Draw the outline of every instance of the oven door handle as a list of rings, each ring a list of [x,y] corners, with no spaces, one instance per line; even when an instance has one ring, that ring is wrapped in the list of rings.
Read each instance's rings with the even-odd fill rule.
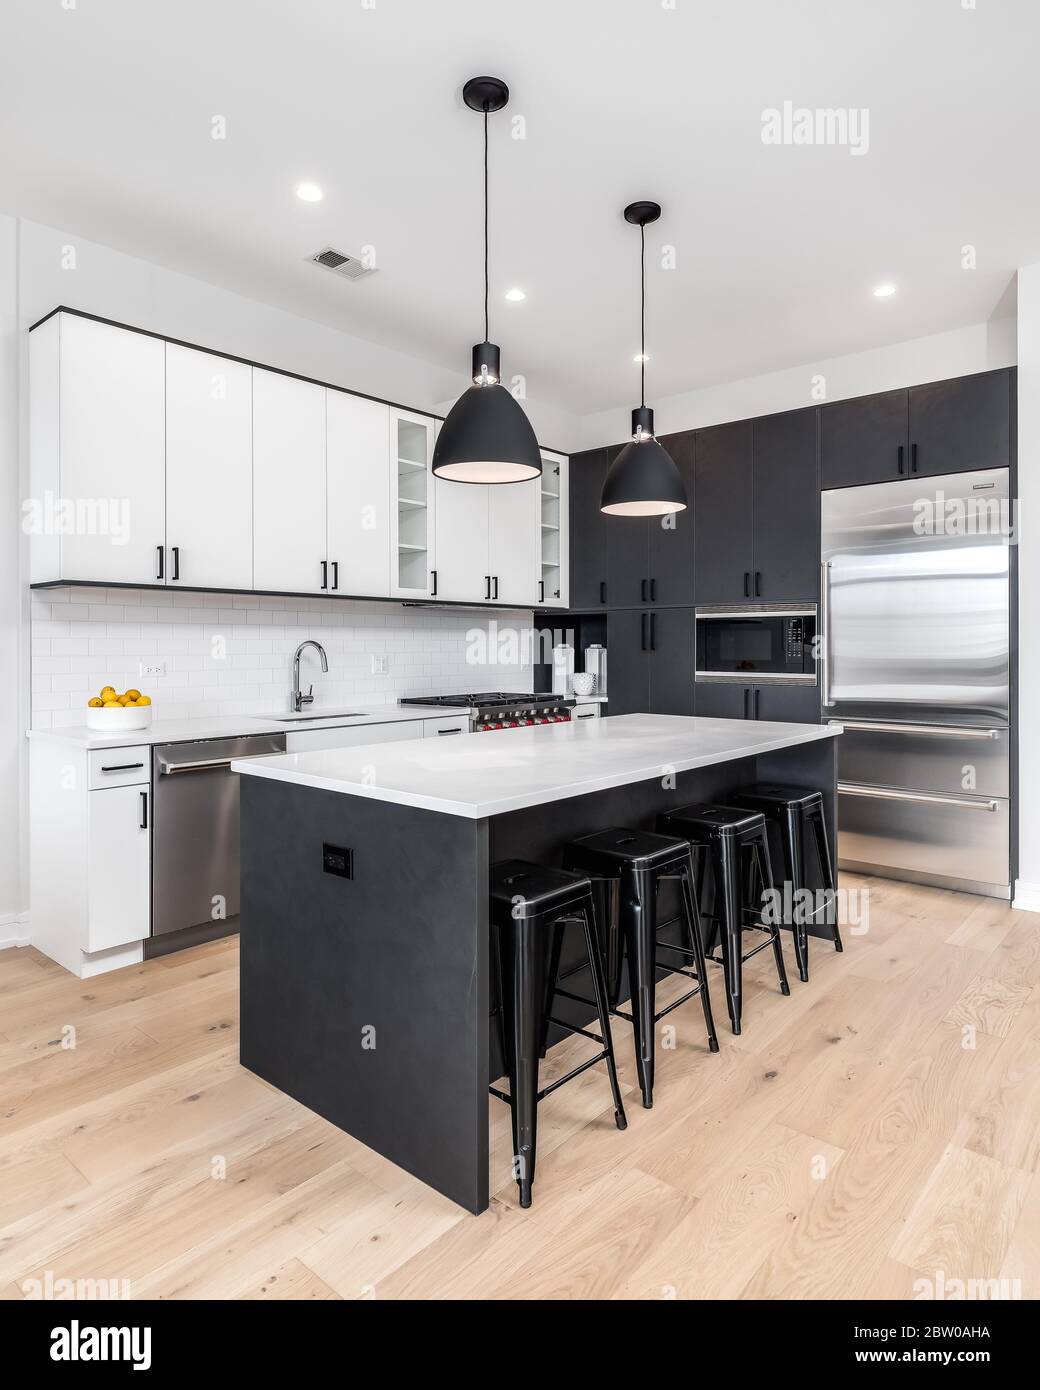
[[[972,799],[917,792],[911,792],[849,783],[837,782],[837,790],[839,794],[893,801],[941,805],[967,810],[994,812],[998,809],[998,801],[994,799]]]
[[[213,759],[191,762],[174,763],[160,762],[159,772],[161,776],[182,774],[191,772],[230,769],[231,765],[231,759]]]

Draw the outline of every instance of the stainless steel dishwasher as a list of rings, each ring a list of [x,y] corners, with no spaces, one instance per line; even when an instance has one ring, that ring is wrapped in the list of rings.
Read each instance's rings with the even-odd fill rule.
[[[230,770],[231,759],[285,752],[286,742],[284,733],[170,744],[153,748],[152,867],[152,937],[231,918],[239,914],[239,777]]]

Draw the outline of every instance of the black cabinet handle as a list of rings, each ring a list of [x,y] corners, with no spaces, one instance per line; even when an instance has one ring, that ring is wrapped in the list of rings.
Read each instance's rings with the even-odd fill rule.
[[[331,587],[334,591],[338,589],[338,561],[332,561],[332,580]]]
[[[164,547],[161,545],[157,545],[157,580],[164,580]]]
[[[760,690],[757,686],[754,691],[754,701],[753,705],[754,713],[754,717],[757,721],[759,717],[759,704]]]
[[[651,613],[649,626],[650,636],[650,651],[656,651],[656,621],[657,617],[656,613]]]
[[[744,597],[750,597],[750,572],[746,571],[744,573]]]
[[[755,597],[761,597],[761,572],[757,571],[755,573]]]
[[[657,598],[656,589],[656,578],[651,577],[650,582],[650,601],[655,603]]]
[[[648,582],[644,577],[640,583],[641,602],[646,603],[648,600]]]
[[[911,473],[916,474],[918,470],[918,447],[916,442],[911,445]]]
[[[171,577],[173,581],[179,580],[179,546],[172,547],[173,563],[173,572]]]
[[[446,736],[450,735],[461,734],[463,731],[461,727],[446,729],[438,729],[437,732],[438,736]]]
[[[605,605],[607,601],[607,586],[606,581],[600,581],[599,587],[600,593],[600,603]]]
[[[539,580],[539,601],[540,603],[545,601],[545,591],[544,580]]]
[[[494,592],[493,590],[493,599],[497,601],[499,597],[499,578],[497,575],[493,577]]]
[[[438,573],[436,569],[432,569],[430,572],[431,580],[431,597],[435,597],[437,594],[438,582]]]
[[[491,596],[491,577],[487,574],[485,577],[485,592],[484,596],[485,600],[489,600]]]
[[[102,766],[101,771],[105,773],[116,772],[127,770],[131,770],[142,769],[144,766],[143,762],[135,762],[137,763],[118,765]]]
[[[647,651],[648,647],[647,630],[648,626],[647,619],[648,614],[644,613],[640,615],[641,625],[641,650]]]
[[[328,562],[324,560],[321,563],[322,577],[322,581],[320,586],[321,590],[327,590],[328,586]]]
[[[749,719],[749,703],[750,689],[746,686],[743,690],[743,719]]]
[[[141,804],[141,810],[140,829],[148,829],[148,795],[147,791],[140,792]]]
[[[897,449],[897,471],[899,475],[903,475],[905,467],[904,460],[904,445],[899,445]]]

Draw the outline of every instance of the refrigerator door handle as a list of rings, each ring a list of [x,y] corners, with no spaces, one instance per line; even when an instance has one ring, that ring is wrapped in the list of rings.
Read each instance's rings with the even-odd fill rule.
[[[893,801],[932,804],[954,807],[960,809],[996,812],[999,802],[995,799],[982,799],[974,800],[928,793],[903,791],[894,789],[875,787],[851,783],[837,782],[837,790],[839,794]]]
[[[819,673],[821,692],[821,703],[824,708],[831,707],[835,703],[830,697],[829,668],[829,597],[830,561],[822,561],[821,566],[821,588],[820,621],[818,636],[819,646]]]
[[[878,722],[853,721],[843,719],[835,722],[841,724],[844,729],[868,732],[893,733],[911,735],[931,736],[954,739],[989,741],[998,739],[1003,730],[995,728],[975,728],[935,725],[924,725]]]

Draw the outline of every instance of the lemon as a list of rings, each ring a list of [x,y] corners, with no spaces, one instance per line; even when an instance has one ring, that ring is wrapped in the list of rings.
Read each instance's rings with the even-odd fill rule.
[[[102,707],[104,703],[102,699],[98,697],[93,697],[88,700],[88,707],[95,708]]]
[[[104,701],[110,699],[114,699],[116,696],[116,691],[112,686],[107,685],[100,690],[100,698]]]
[[[119,702],[114,699],[108,699],[103,702],[103,707],[110,708],[120,708]]]
[[[136,702],[138,706],[147,706],[151,704],[150,697],[146,695],[140,695]]]
[[[125,692],[131,701],[139,700],[141,692],[134,688],[130,688]]]

